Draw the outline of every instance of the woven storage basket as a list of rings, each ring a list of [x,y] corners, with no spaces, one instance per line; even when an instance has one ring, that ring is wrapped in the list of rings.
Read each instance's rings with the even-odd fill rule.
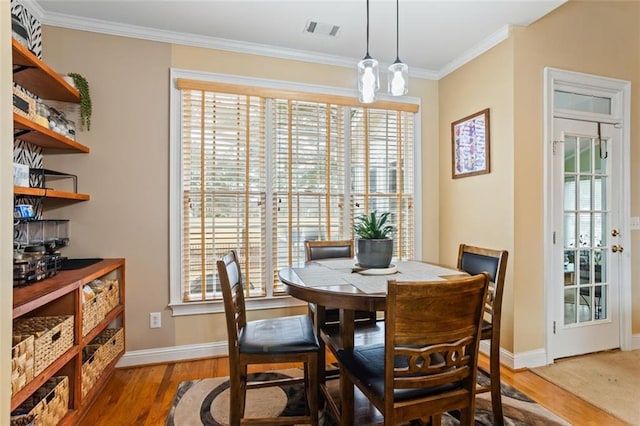
[[[119,289],[119,284],[118,280],[105,280],[104,288],[93,298],[83,303],[82,310],[82,336],[86,335],[107,316],[107,314],[117,306],[118,306],[120,300]]]
[[[38,375],[48,366],[73,346],[74,340],[74,316],[61,315],[60,316],[21,318],[14,321],[13,328],[13,332],[14,338],[23,339],[30,335],[34,335],[34,376]]]
[[[22,403],[18,408],[11,413],[11,426],[24,425],[30,416],[36,416],[33,422],[34,426],[56,426],[68,411],[69,399],[69,381],[67,376],[60,376],[58,377],[52,377],[29,398]]]
[[[12,394],[15,394],[34,378],[34,336],[29,335],[27,336],[14,336],[13,340],[11,366],[11,384]]]
[[[93,340],[90,344],[85,347],[83,353],[82,376],[82,396],[84,397],[93,386],[102,374],[106,368],[124,349],[124,333],[122,329],[107,329]]]

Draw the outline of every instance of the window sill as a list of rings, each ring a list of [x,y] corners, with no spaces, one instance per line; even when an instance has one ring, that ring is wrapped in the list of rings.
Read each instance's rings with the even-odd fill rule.
[[[224,304],[222,300],[215,301],[180,303],[175,303],[168,305],[172,310],[172,316],[181,316],[220,313],[224,313]],[[301,300],[288,296],[279,296],[277,297],[254,299],[245,299],[246,309],[247,311],[305,306],[307,303]]]

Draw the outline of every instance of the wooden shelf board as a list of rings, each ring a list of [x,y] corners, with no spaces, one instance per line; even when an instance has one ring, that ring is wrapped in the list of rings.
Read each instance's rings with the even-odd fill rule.
[[[49,99],[67,102],[80,103],[80,97],[79,92],[67,82],[51,68],[18,42],[12,38],[12,48],[13,62],[14,66],[29,67],[13,74],[13,81],[43,99]]]
[[[13,116],[14,130],[14,135],[16,130],[25,130],[29,132],[16,137],[19,139],[41,147],[47,151],[73,151],[81,153],[90,153],[90,148],[55,132],[14,112]]]
[[[86,201],[90,200],[90,196],[88,194],[76,193],[39,188],[24,187],[14,186],[14,195],[30,196],[37,197],[51,198],[68,200],[79,201]]]

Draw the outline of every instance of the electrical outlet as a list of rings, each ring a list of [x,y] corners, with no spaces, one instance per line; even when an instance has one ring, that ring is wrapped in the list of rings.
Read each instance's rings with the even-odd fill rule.
[[[161,313],[159,312],[151,312],[150,315],[150,328],[161,328]]]
[[[640,217],[636,217],[631,217],[630,224],[631,231],[632,230],[640,230]]]

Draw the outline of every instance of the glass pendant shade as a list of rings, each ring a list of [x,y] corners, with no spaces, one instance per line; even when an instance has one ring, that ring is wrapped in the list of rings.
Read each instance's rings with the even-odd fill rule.
[[[376,100],[380,85],[379,74],[378,61],[366,55],[358,64],[358,85],[359,101],[363,103],[371,103]]]
[[[402,96],[408,93],[408,65],[402,62],[398,58],[393,64],[389,66],[388,71],[388,93],[393,96]]]

